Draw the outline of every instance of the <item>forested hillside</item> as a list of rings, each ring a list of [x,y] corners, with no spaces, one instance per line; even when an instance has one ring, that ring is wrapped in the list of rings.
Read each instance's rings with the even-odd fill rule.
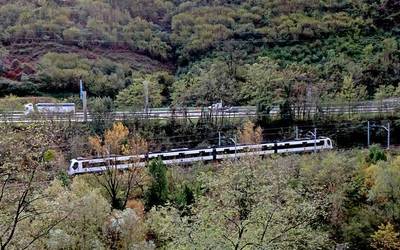
[[[0,50],[0,95],[45,95],[55,93],[78,93],[78,79],[83,78],[90,96],[108,96],[117,100],[120,107],[138,108],[142,102],[132,101],[143,95],[141,85],[144,79],[149,80],[153,98],[151,106],[180,105],[204,105],[221,100],[228,104],[263,104],[267,107],[273,104],[312,102],[317,104],[327,100],[353,101],[363,99],[391,97],[398,94],[400,57],[399,44],[400,3],[395,0],[319,0],[274,0],[270,1],[252,0],[185,1],[147,0],[12,0],[3,0],[0,9],[0,39],[2,43]]]

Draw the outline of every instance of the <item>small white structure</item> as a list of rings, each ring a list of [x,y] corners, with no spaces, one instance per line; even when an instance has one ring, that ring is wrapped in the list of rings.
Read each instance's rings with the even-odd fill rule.
[[[223,108],[222,100],[221,102],[215,103],[208,107],[210,110],[222,110]]]
[[[24,114],[27,115],[37,112],[40,113],[75,113],[75,104],[73,103],[39,103],[35,105],[31,103],[25,105]]]

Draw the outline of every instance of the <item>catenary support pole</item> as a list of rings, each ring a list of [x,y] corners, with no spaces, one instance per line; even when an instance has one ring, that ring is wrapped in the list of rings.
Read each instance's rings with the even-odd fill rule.
[[[84,122],[87,122],[87,93],[88,92],[84,91],[83,90],[82,95],[83,110],[84,116]]]
[[[148,113],[149,97],[149,83],[146,79],[143,83],[144,91],[144,111],[147,117]]]
[[[316,147],[317,133],[317,128],[314,128],[314,150],[315,154],[317,150]]]
[[[370,144],[370,121],[367,121],[367,145],[369,148]]]
[[[235,142],[235,160],[237,160],[237,137],[235,134],[234,138]]]
[[[387,128],[387,147],[389,150],[390,146],[390,124],[388,121]]]

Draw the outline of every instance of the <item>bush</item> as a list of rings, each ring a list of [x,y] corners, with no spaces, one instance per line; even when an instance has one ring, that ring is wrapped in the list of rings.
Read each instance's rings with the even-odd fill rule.
[[[48,150],[46,150],[43,155],[43,159],[45,162],[49,162],[54,160],[56,156],[56,152],[54,150],[50,149]]]
[[[38,95],[38,86],[32,82],[28,81],[19,82],[3,78],[0,77],[0,97],[12,94],[20,96],[33,95]]]
[[[377,145],[372,145],[369,150],[368,158],[368,162],[375,164],[379,161],[386,161],[387,159],[387,158],[384,151]]]

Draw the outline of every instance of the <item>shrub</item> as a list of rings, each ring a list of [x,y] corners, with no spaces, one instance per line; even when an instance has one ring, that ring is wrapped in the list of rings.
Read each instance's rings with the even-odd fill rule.
[[[386,161],[387,159],[387,158],[384,151],[377,145],[372,145],[369,150],[368,158],[368,162],[375,164],[379,161]]]

